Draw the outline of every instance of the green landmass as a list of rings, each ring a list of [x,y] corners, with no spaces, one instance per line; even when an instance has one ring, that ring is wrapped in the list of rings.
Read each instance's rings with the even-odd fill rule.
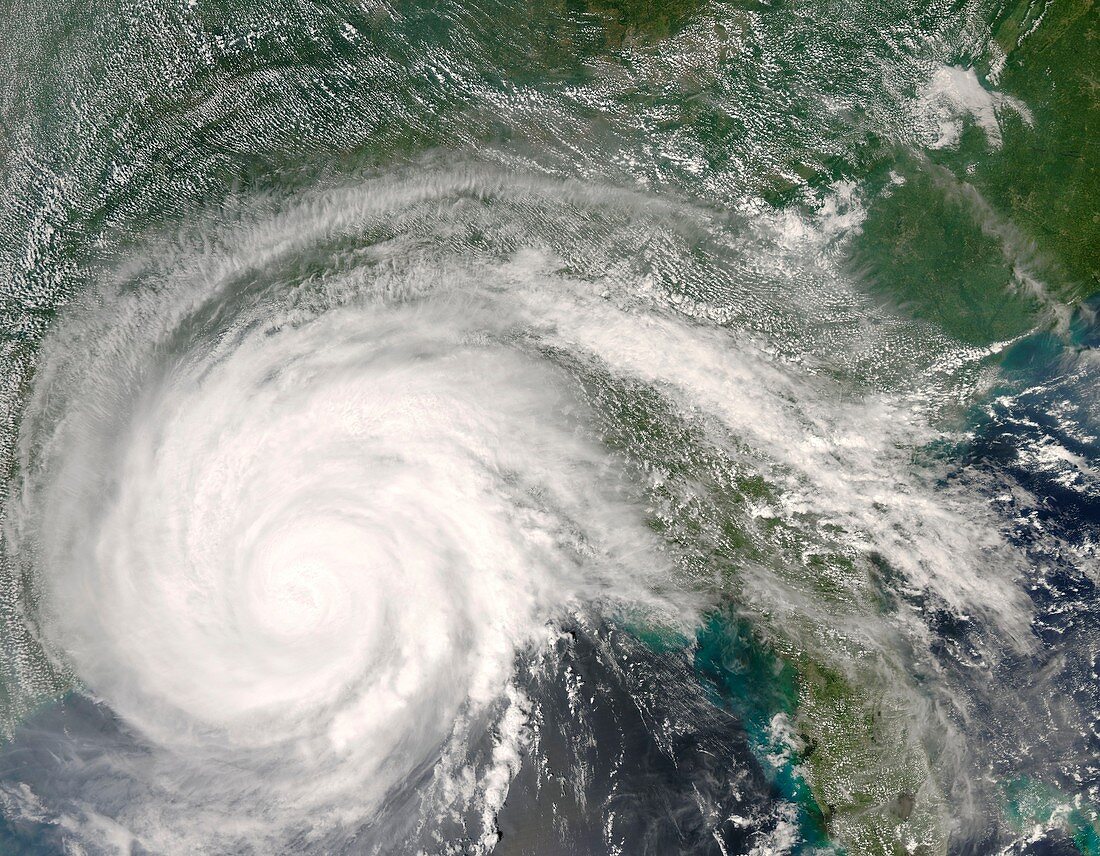
[[[1004,148],[977,164],[977,182],[990,201],[1036,239],[1041,249],[1051,254],[1061,269],[1060,293],[1066,300],[1079,300],[1100,292],[1100,16],[1093,0],[1059,0],[1039,5],[1021,0],[1008,6],[995,23],[995,41],[1007,56],[997,83],[999,89],[1022,100],[1034,116],[1034,128],[1009,113],[1003,116]]]

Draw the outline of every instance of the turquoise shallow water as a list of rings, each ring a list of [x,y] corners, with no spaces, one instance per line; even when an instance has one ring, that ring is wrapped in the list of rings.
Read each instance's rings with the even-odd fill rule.
[[[1100,467],[1098,368],[1097,12],[1091,3],[632,2],[167,2],[108,4],[10,3],[0,18],[0,321],[5,489],[0,592],[0,842],[5,853],[1099,853]]]

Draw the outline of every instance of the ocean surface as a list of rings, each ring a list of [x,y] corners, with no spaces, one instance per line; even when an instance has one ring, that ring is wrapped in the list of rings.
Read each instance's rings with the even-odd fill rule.
[[[1100,856],[1100,14],[1092,0],[719,0],[361,0],[3,0],[0,24],[0,854],[498,854],[502,856],[722,854]]]

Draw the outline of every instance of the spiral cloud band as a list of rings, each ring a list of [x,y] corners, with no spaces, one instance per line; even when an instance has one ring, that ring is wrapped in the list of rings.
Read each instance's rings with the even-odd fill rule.
[[[516,658],[538,649],[552,621],[576,609],[641,614],[688,630],[694,603],[713,581],[692,573],[654,532],[651,500],[665,480],[659,462],[641,468],[614,451],[592,410],[592,378],[617,377],[658,391],[735,455],[749,455],[786,486],[787,506],[761,513],[800,515],[810,496],[835,524],[877,545],[912,578],[934,585],[948,602],[967,605],[975,591],[952,563],[984,564],[998,545],[913,481],[896,464],[898,449],[921,438],[921,421],[885,399],[837,409],[826,381],[798,372],[692,317],[682,295],[654,290],[654,278],[677,281],[676,271],[638,270],[641,234],[686,269],[713,232],[706,215],[603,191],[598,197],[548,182],[513,182],[477,171],[418,180],[381,180],[241,213],[238,220],[174,238],[104,278],[96,298],[70,315],[47,344],[23,428],[22,476],[10,539],[35,576],[35,622],[44,651],[132,732],[141,751],[99,759],[132,784],[102,836],[172,853],[199,846],[221,851],[336,850],[333,834],[378,846],[392,817],[439,817],[438,804],[469,801],[490,831],[523,739],[524,694],[511,683]],[[763,581],[750,596],[780,615],[808,610],[778,583]],[[453,760],[490,730],[497,746],[479,772]],[[1015,602],[984,603],[1010,626]],[[880,628],[864,634],[871,646],[889,644]],[[433,798],[436,810],[404,810]],[[858,444],[844,426],[860,420]]]

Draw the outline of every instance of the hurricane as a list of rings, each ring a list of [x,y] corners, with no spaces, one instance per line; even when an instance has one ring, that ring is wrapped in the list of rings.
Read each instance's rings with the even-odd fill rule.
[[[106,6],[24,3],[2,24],[3,106],[3,515],[0,591],[0,849],[13,854],[1092,854],[1100,852],[1097,704],[1098,365],[1091,176],[1021,153],[1055,138],[1087,160],[1096,92],[1066,104],[1025,82],[1034,62],[1065,88],[1079,86],[1096,16],[1060,0],[1040,11],[993,3],[885,10],[854,3],[486,4],[199,3]]]

